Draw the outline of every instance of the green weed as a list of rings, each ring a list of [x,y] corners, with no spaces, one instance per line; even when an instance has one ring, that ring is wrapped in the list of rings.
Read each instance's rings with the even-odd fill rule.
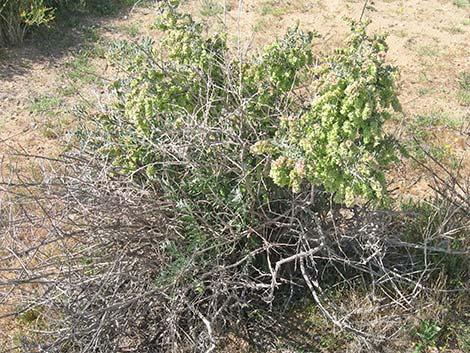
[[[69,97],[73,95],[77,92],[76,88],[71,85],[64,87],[61,90],[61,95],[64,97]]]
[[[31,103],[29,107],[30,111],[40,113],[48,113],[46,114],[51,115],[55,114],[53,110],[57,109],[62,103],[59,97],[48,95],[43,95],[45,96],[41,96],[34,98],[33,102]]]
[[[460,116],[454,115],[444,112],[440,112],[432,112],[426,115],[417,115],[412,118],[410,123],[409,128],[411,132],[416,132],[421,129],[426,128],[439,127],[443,126],[448,127],[454,129],[459,128],[464,122],[464,118]]]
[[[414,353],[419,353],[424,352],[429,347],[434,347],[438,338],[442,328],[432,321],[426,320],[422,320],[419,327],[414,331],[414,335],[419,341],[415,348]]]
[[[442,27],[442,31],[443,30],[452,34],[459,34],[464,33],[464,30],[461,28],[455,25],[451,26],[445,27]]]
[[[424,87],[425,88],[420,88],[418,91],[420,96],[422,96],[426,95],[431,92],[431,89]]]
[[[67,64],[68,68],[67,76],[70,80],[76,84],[80,85],[93,84],[100,84],[102,80],[96,75],[96,69],[92,63],[90,59],[96,56],[96,51],[85,51],[80,53],[79,53]]]
[[[285,10],[284,8],[280,7],[278,2],[276,1],[271,0],[262,4],[261,9],[261,13],[263,16],[267,15],[276,16],[276,17],[284,15],[286,11]]]
[[[465,71],[461,73],[459,81],[460,88],[465,91],[470,92],[470,71]]]
[[[256,32],[260,32],[265,28],[267,23],[265,19],[260,19],[254,26],[253,24],[252,31],[256,33]]]
[[[463,71],[460,75],[459,82],[459,86],[458,99],[461,105],[468,106],[470,105],[470,71]]]
[[[136,37],[139,35],[140,31],[139,26],[136,24],[132,24],[130,25],[124,25],[119,28],[119,29],[127,35],[131,37]]]
[[[36,308],[31,308],[27,310],[18,315],[17,318],[19,321],[26,325],[30,325],[41,321],[42,313],[40,309]]]
[[[62,118],[57,119],[49,120],[48,120],[43,123],[41,127],[41,133],[45,138],[50,139],[54,139],[59,137],[65,134],[67,127],[67,123],[66,119]]]
[[[416,48],[416,52],[421,56],[430,57],[434,57],[438,56],[440,52],[439,48],[438,48],[434,46],[424,45],[426,46],[420,46]]]
[[[85,41],[89,42],[94,43],[98,42],[100,38],[99,29],[95,26],[88,26],[90,27],[86,27],[83,29],[84,37]]]
[[[465,8],[470,6],[470,0],[454,0],[454,3],[457,7],[461,8]]]
[[[462,322],[455,328],[454,329],[454,333],[456,337],[459,348],[464,352],[470,352],[470,327],[469,325]]]
[[[200,12],[201,16],[203,16],[207,17],[219,15],[224,13],[224,9],[223,5],[215,1],[211,0],[203,0],[201,6]]]
[[[318,351],[339,352],[343,351],[347,343],[353,339],[353,336],[347,332],[332,330],[329,323],[320,312],[318,308],[315,304],[310,304],[304,309],[307,314],[306,323],[315,334],[312,340],[315,348],[314,352]]]
[[[419,82],[424,83],[430,82],[429,81],[429,79],[427,73],[425,71],[421,71],[418,78]]]

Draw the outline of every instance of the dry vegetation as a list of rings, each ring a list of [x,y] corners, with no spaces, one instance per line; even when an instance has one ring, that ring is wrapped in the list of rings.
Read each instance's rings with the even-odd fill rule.
[[[123,351],[132,351],[138,342],[141,352],[157,352],[177,342],[173,352],[193,344],[199,351],[211,351],[216,341],[218,352],[268,351],[273,352],[470,352],[469,252],[470,98],[470,4],[466,1],[441,0],[417,1],[379,0],[368,2],[363,16],[372,20],[369,31],[387,32],[390,49],[387,60],[400,68],[400,99],[404,110],[388,127],[409,150],[410,157],[391,167],[387,175],[394,202],[391,210],[379,212],[356,208],[325,209],[305,223],[305,213],[313,194],[302,192],[278,220],[278,227],[300,218],[299,225],[315,229],[315,241],[305,241],[303,229],[287,241],[298,250],[292,253],[277,248],[283,234],[250,251],[254,254],[266,254],[279,263],[284,283],[278,300],[265,300],[277,286],[277,267],[254,278],[242,274],[235,278],[229,269],[245,257],[228,247],[215,258],[223,265],[218,270],[201,268],[195,254],[181,271],[183,276],[210,277],[212,295],[198,296],[174,283],[165,283],[155,306],[156,289],[151,285],[166,267],[160,246],[179,225],[168,204],[123,178],[107,179],[112,166],[99,164],[93,156],[74,154],[56,159],[69,139],[76,111],[87,110],[97,114],[108,98],[107,86],[118,72],[104,58],[110,44],[122,39],[137,41],[149,36],[158,41],[162,33],[154,28],[155,16],[153,6],[138,6],[107,17],[87,15],[59,21],[58,27],[34,34],[20,47],[0,50],[0,152],[3,156],[1,185],[0,316],[17,309],[17,315],[0,318],[0,351],[23,345],[24,351],[36,351],[35,344],[21,339],[25,332],[50,330],[49,322],[65,323],[66,335],[56,338],[59,347],[69,337],[76,337],[76,351],[117,352],[114,340],[93,341],[93,326],[109,338],[121,330],[128,330],[125,342],[118,342]],[[349,30],[342,17],[360,18],[365,1],[315,0],[270,1],[246,0],[240,10],[238,2],[216,0],[193,0],[182,7],[207,26],[209,34],[227,29],[229,42],[256,50],[284,34],[291,25],[321,33],[313,49],[325,54],[341,45]],[[62,283],[59,287],[78,300],[71,303],[54,302],[49,311],[42,310],[47,303],[29,302],[32,293]],[[213,318],[230,324],[231,332],[224,336],[207,322]],[[319,270],[326,279],[322,293],[313,280]],[[101,316],[101,306],[117,308],[107,312],[108,318]],[[92,285],[83,287],[84,273]],[[69,315],[59,319],[56,313],[62,311]],[[88,324],[73,326],[80,319]],[[178,304],[189,301],[189,309]],[[327,238],[331,243],[314,243]],[[70,349],[70,341],[60,347]],[[235,236],[230,241],[241,241]]]

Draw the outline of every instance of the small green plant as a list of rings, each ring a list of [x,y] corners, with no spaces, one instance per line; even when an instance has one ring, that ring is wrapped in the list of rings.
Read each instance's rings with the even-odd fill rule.
[[[425,352],[426,348],[435,346],[442,328],[432,321],[426,320],[422,320],[418,328],[414,332],[415,337],[419,340],[415,348],[414,353],[420,353]]]
[[[40,129],[41,133],[45,138],[49,139],[53,139],[58,138],[66,134],[67,121],[63,118],[65,117],[56,116],[55,117],[47,120],[42,123]]]
[[[80,85],[95,83],[99,82],[99,78],[94,74],[95,68],[91,62],[91,58],[93,55],[93,51],[86,50],[76,54],[72,60],[67,63],[68,68],[67,75],[68,79],[74,83]]]
[[[424,88],[420,88],[418,91],[418,93],[422,96],[426,95],[431,92],[431,89],[430,89],[426,87],[422,87]]]
[[[264,19],[261,19],[253,25],[252,30],[252,31],[256,33],[257,32],[262,32],[265,27],[267,23],[268,22]]]
[[[26,325],[31,325],[40,322],[41,320],[42,315],[41,308],[37,307],[36,308],[32,308],[25,310],[19,310],[22,311],[21,314],[18,315],[17,319],[21,322]]]
[[[136,37],[139,35],[140,31],[139,26],[136,24],[132,24],[130,25],[124,25],[120,27],[120,30],[126,34],[131,37]]]
[[[14,45],[22,42],[26,34],[33,28],[46,25],[54,19],[54,9],[46,6],[45,0],[0,0],[0,46]]]
[[[453,26],[442,27],[442,29],[450,33],[455,34],[460,34],[465,32],[462,28],[456,25],[451,25]]]
[[[284,15],[286,11],[284,7],[278,2],[273,0],[269,0],[269,1],[264,2],[261,7],[261,14],[264,16],[269,15],[277,17],[280,16]]]
[[[308,304],[303,310],[306,314],[305,322],[315,334],[312,338],[312,348],[315,347],[314,353],[326,350],[328,352],[340,352],[345,350],[348,342],[353,339],[353,335],[343,331],[337,331],[332,329],[330,323],[324,318],[316,305],[312,304]]]
[[[460,322],[453,330],[456,337],[459,348],[464,352],[470,352],[470,327],[468,323],[462,322]]]
[[[463,71],[460,75],[459,81],[459,85],[460,89],[458,95],[458,99],[461,104],[465,106],[470,106],[470,71]]]
[[[459,84],[462,90],[465,90],[466,92],[470,92],[470,71],[464,71],[460,74],[459,83]]]
[[[49,95],[45,95],[43,96],[35,97],[30,106],[30,110],[34,112],[41,113],[45,113],[49,115],[54,114],[54,110],[60,106],[61,105],[61,101],[58,97]]]
[[[454,3],[457,7],[461,8],[465,8],[470,6],[470,0],[454,0]]]
[[[84,38],[86,42],[93,43],[95,43],[99,41],[100,37],[99,29],[95,26],[88,26],[83,29]]]
[[[224,6],[219,2],[212,0],[203,0],[201,4],[200,14],[203,16],[207,17],[219,15],[223,13],[224,11]]]
[[[412,117],[410,123],[408,127],[409,131],[413,132],[417,132],[419,130],[428,129],[436,127],[441,127],[443,126],[455,129],[460,127],[465,121],[464,117],[450,114],[446,112],[438,111],[434,111],[426,115],[417,115]]]
[[[430,57],[435,57],[439,55],[440,53],[440,49],[435,46],[425,45],[423,46],[419,46],[416,48],[416,52],[421,56]]]
[[[417,115],[412,117],[407,125],[407,130],[410,136],[405,143],[407,147],[407,152],[415,160],[422,162],[430,156],[441,162],[449,165],[453,170],[458,166],[458,160],[451,146],[450,145],[436,144],[433,131],[437,128],[445,127],[452,129],[458,129],[465,125],[465,116],[457,116],[444,112],[433,112],[426,115]]]

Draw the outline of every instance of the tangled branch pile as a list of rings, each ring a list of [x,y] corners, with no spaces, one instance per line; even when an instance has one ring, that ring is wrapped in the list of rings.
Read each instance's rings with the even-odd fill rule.
[[[336,325],[362,336],[370,345],[394,333],[389,325],[370,327],[330,302],[322,287],[340,278],[361,278],[373,284],[372,296],[394,298],[385,305],[409,305],[420,291],[426,290],[425,281],[432,274],[427,257],[425,261],[419,244],[403,253],[402,228],[390,213],[351,208],[346,216],[337,202],[353,203],[371,199],[376,206],[387,198],[383,170],[395,157],[394,141],[383,133],[382,124],[390,117],[389,106],[398,108],[393,81],[393,69],[384,63],[385,43],[383,37],[368,37],[363,26],[355,25],[348,47],[327,58],[314,58],[310,45],[315,35],[293,29],[258,55],[229,51],[224,35],[204,38],[202,27],[188,16],[179,14],[171,4],[162,5],[159,26],[167,35],[160,49],[149,41],[136,45],[121,43],[110,53],[123,76],[113,84],[114,100],[98,112],[86,115],[79,133],[84,152],[52,161],[42,181],[26,184],[20,177],[5,182],[1,208],[4,218],[2,247],[6,252],[1,261],[16,278],[2,277],[0,299],[6,304],[14,292],[24,305],[20,312],[36,312],[42,327],[20,343],[26,352],[144,352],[213,351],[222,344],[220,338],[230,329],[239,329],[248,313],[289,301],[287,293],[310,294],[321,312]],[[446,232],[453,232],[466,205],[447,215]],[[440,252],[444,235],[432,234],[432,244]],[[33,239],[33,246],[22,245],[25,238]]]

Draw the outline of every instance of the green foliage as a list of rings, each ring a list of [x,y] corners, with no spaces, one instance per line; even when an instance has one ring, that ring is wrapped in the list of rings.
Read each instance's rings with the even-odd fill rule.
[[[141,142],[143,136],[153,141],[162,137],[155,132],[175,129],[187,125],[190,117],[213,124],[219,123],[219,115],[226,111],[236,111],[240,103],[239,93],[249,99],[244,116],[258,133],[262,134],[277,122],[275,108],[284,104],[285,94],[294,84],[297,73],[312,61],[308,45],[314,35],[291,30],[284,40],[279,41],[266,48],[263,54],[246,63],[240,63],[235,59],[227,65],[225,62],[228,50],[225,35],[219,35],[206,39],[202,35],[203,28],[188,16],[176,13],[172,7],[165,8],[157,26],[167,33],[162,42],[164,49],[168,54],[169,59],[163,68],[151,64],[147,57],[156,55],[157,51],[152,43],[147,41],[137,48],[121,42],[112,57],[129,58],[126,62],[128,72],[133,74],[131,81],[119,81],[113,86],[123,103],[122,107],[128,124],[123,132],[128,137],[126,145],[112,146],[107,145],[105,153],[116,158],[116,164],[123,166],[130,173],[149,163],[157,161],[158,157],[148,151],[147,146]],[[242,81],[240,86],[241,92],[230,92],[229,87],[240,75]],[[235,118],[227,129],[245,129]],[[201,109],[207,104],[203,100],[209,94],[211,98],[210,107],[207,112]],[[105,116],[110,130],[115,131],[111,116]],[[153,168],[147,168],[147,175],[152,179],[157,171]],[[250,143],[256,142],[256,135],[246,132],[252,136]],[[233,72],[224,72],[226,65]],[[213,83],[212,87],[207,87],[207,82]],[[291,61],[287,61],[287,57],[294,57]]]
[[[107,109],[108,113],[95,116],[88,132],[91,136],[87,141],[95,146],[99,152],[136,180],[154,188],[166,199],[174,203],[181,222],[181,230],[184,240],[170,241],[164,247],[169,260],[157,281],[160,285],[172,282],[176,274],[187,283],[195,283],[195,288],[201,289],[193,273],[183,275],[189,260],[192,267],[197,260],[200,271],[210,264],[216,255],[227,251],[227,240],[238,236],[258,225],[264,216],[254,211],[286,191],[278,189],[266,176],[264,158],[250,154],[249,149],[262,135],[271,132],[287,102],[284,92],[295,84],[296,71],[303,69],[300,63],[284,63],[281,70],[270,53],[281,59],[285,57],[287,49],[303,61],[311,57],[309,43],[313,35],[296,30],[290,31],[287,44],[283,38],[260,55],[243,62],[237,58],[229,59],[226,37],[221,35],[204,38],[203,27],[187,15],[179,14],[172,6],[161,5],[161,14],[157,26],[165,32],[160,49],[148,39],[140,44],[116,43],[110,53],[110,60],[126,70],[122,78],[111,85],[116,97],[115,103]],[[258,243],[257,239],[245,239],[237,246],[244,256]],[[193,259],[200,249],[212,248]]]
[[[460,349],[464,352],[470,351],[470,326],[464,321],[454,326],[452,330],[456,338]]]
[[[274,158],[270,175],[277,185],[299,191],[304,180],[335,194],[336,200],[352,204],[356,196],[382,201],[386,195],[384,168],[395,159],[395,145],[392,138],[383,132],[383,125],[390,117],[390,108],[400,109],[395,90],[394,78],[395,70],[383,62],[387,48],[383,36],[368,37],[363,26],[353,25],[353,34],[346,48],[323,60],[324,64],[313,66],[313,55],[310,49],[313,33],[304,33],[293,27],[284,38],[266,47],[261,54],[241,63],[232,58],[228,64],[227,43],[223,34],[204,39],[201,25],[194,22],[190,16],[177,13],[172,6],[164,7],[158,25],[167,34],[162,44],[170,59],[164,69],[149,65],[148,56],[155,56],[156,50],[149,41],[141,51],[123,44],[117,55],[129,55],[128,71],[134,73],[132,82],[117,82],[114,88],[124,100],[122,107],[128,124],[120,137],[127,142],[102,151],[131,173],[159,159],[142,141],[142,137],[149,141],[156,142],[157,131],[185,124],[188,116],[196,115],[198,119],[204,119],[202,96],[211,96],[209,115],[212,120],[240,99],[227,90],[227,83],[236,77],[240,79],[240,95],[251,98],[245,109],[245,119],[249,119],[258,135],[267,139],[252,140],[251,151],[256,154],[267,154]],[[292,99],[290,92],[313,76],[311,87],[312,96],[310,102],[299,104]],[[206,83],[201,81],[201,73],[216,85],[207,91]],[[149,166],[146,173],[152,180],[159,172]],[[283,116],[272,113],[282,103]],[[104,124],[115,132],[112,121]]]
[[[387,48],[384,37],[376,36],[369,38],[361,26],[353,25],[353,33],[346,49],[339,50],[322,64],[311,70],[315,78],[312,89],[315,93],[310,105],[300,115],[283,117],[280,127],[274,139],[259,142],[252,150],[258,153],[267,153],[275,158],[271,168],[271,175],[276,184],[290,187],[295,191],[300,191],[302,182],[306,180],[311,184],[324,187],[329,192],[335,193],[336,200],[352,204],[357,196],[372,200],[383,200],[387,194],[383,169],[395,160],[396,147],[392,138],[384,133],[383,125],[391,117],[390,108],[399,111],[400,107],[395,91],[394,76],[395,70],[383,62]]]
[[[470,6],[470,0],[454,0],[454,3],[457,7],[461,8],[465,8]]]
[[[417,337],[419,341],[415,348],[414,353],[419,353],[424,352],[426,348],[431,346],[435,346],[437,340],[442,329],[436,323],[426,320],[420,321],[420,326],[414,332],[415,336]]]
[[[23,308],[21,304],[17,309],[20,313],[17,317],[18,320],[22,323],[26,325],[40,324],[43,319],[43,308],[41,307]]]
[[[42,95],[44,96],[35,97],[30,106],[30,110],[34,112],[50,114],[54,114],[54,110],[61,105],[61,101],[58,97],[49,95]]]
[[[460,88],[468,92],[470,91],[470,71],[463,71],[460,76],[459,81]]]
[[[417,162],[421,163],[427,160],[429,156],[433,157],[437,161],[442,162],[454,169],[458,166],[459,163],[453,148],[450,144],[444,145],[435,139],[435,130],[442,127],[459,130],[465,123],[465,117],[452,115],[444,112],[433,112],[427,115],[420,115],[412,116],[407,125],[406,128],[410,136],[404,143],[406,147],[406,154],[412,157],[413,163]]]
[[[284,212],[291,207],[292,187],[298,191],[301,176],[300,169],[304,167],[306,180],[336,193],[338,200],[357,195],[378,199],[386,196],[382,168],[394,159],[392,139],[383,136],[382,124],[390,115],[384,111],[391,105],[398,105],[394,92],[393,69],[383,63],[382,52],[386,49],[382,37],[369,40],[362,27],[355,27],[356,33],[348,48],[324,60],[324,64],[318,67],[310,46],[316,35],[292,28],[280,39],[265,47],[260,53],[244,57],[234,56],[228,47],[225,33],[205,37],[203,27],[188,15],[179,13],[174,4],[164,3],[159,6],[160,15],[156,24],[165,34],[159,47],[149,39],[135,45],[125,42],[114,43],[108,55],[111,64],[124,70],[110,87],[116,99],[101,112],[84,121],[80,134],[85,144],[137,182],[155,190],[158,195],[172,204],[179,221],[178,239],[168,239],[161,249],[167,259],[156,284],[163,287],[178,282],[191,284],[196,292],[204,291],[195,272],[188,270],[196,267],[201,274],[222,254],[231,254],[236,250],[237,257],[248,258],[237,271],[244,271],[254,263],[259,268],[268,268],[265,258],[248,255],[259,247],[263,237],[246,234],[274,234],[274,224],[266,220]],[[305,85],[312,81],[309,99],[299,99]],[[316,152],[299,141],[305,136],[321,150]],[[293,116],[302,124],[288,126],[284,117]],[[298,151],[297,159],[285,157],[293,148]],[[320,136],[313,126],[323,125],[324,136]],[[299,172],[293,179],[292,169]]]
[[[71,11],[101,15],[110,15],[114,14],[124,7],[135,4],[136,0],[0,0],[0,46],[15,45],[23,42],[25,35],[33,29],[50,24],[55,19],[56,15],[63,18],[69,17]]]
[[[13,45],[21,43],[29,30],[39,26],[46,25],[54,19],[54,9],[47,6],[44,0],[0,0],[0,46]]]
[[[136,37],[139,35],[140,31],[139,26],[136,24],[132,24],[130,25],[124,25],[119,27],[120,30],[126,34],[131,37]]]
[[[117,100],[102,114],[95,114],[81,134],[87,138],[87,143],[137,181],[152,187],[174,203],[179,213],[185,215],[182,219],[186,243],[168,246],[177,265],[167,273],[178,272],[184,261],[179,261],[210,243],[216,249],[220,241],[208,234],[206,228],[227,234],[227,222],[233,234],[240,234],[260,223],[264,207],[271,212],[285,206],[278,200],[291,198],[292,189],[299,191],[303,180],[325,188],[328,192],[336,193],[336,200],[351,202],[355,196],[379,200],[386,195],[383,170],[394,158],[394,143],[382,130],[383,124],[391,115],[386,110],[391,106],[399,108],[393,80],[394,69],[384,64],[385,41],[383,37],[368,38],[362,26],[353,25],[354,34],[347,47],[324,59],[314,58],[311,47],[315,35],[292,27],[284,37],[265,47],[261,53],[241,58],[230,53],[225,33],[206,37],[202,26],[187,15],[176,11],[177,1],[161,4],[157,27],[165,33],[159,48],[150,39],[138,44],[116,43],[109,54],[110,62],[126,71],[111,87]],[[306,83],[309,87],[308,98],[299,99]],[[232,211],[238,216],[229,218]],[[251,249],[248,241],[244,246]]]
[[[112,15],[116,13],[124,7],[134,5],[138,0],[48,0],[49,6],[62,10],[69,11],[81,12],[90,13],[98,15]],[[66,13],[63,14],[66,16]]]
[[[463,71],[460,75],[459,79],[459,83],[460,89],[458,94],[458,98],[461,104],[466,106],[470,106],[470,72],[468,71]]]
[[[201,5],[200,14],[203,16],[213,16],[222,14],[224,12],[224,8],[222,4],[218,2],[211,0],[204,0]]]
[[[269,1],[264,2],[261,7],[261,14],[264,16],[269,15],[276,16],[281,16],[285,13],[285,9],[279,6],[281,4],[276,1],[269,0]]]

